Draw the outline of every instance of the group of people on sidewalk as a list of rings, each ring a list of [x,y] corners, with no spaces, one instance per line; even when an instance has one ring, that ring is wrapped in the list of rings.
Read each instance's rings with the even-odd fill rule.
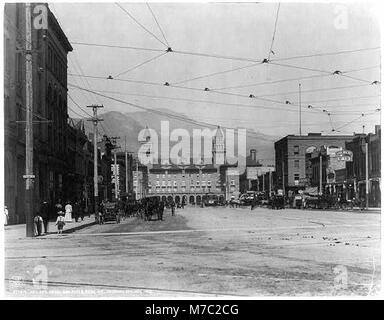
[[[55,207],[51,209],[47,201],[43,201],[40,208],[40,211],[35,214],[34,220],[34,224],[35,236],[40,236],[40,235],[48,233],[48,226],[51,216],[52,218],[51,212],[54,211],[56,215],[56,220],[55,224],[57,227],[57,233],[62,234],[65,224],[73,222],[73,217],[76,222],[84,220],[85,212],[85,204],[81,201],[66,201],[64,207],[60,199],[54,206]]]

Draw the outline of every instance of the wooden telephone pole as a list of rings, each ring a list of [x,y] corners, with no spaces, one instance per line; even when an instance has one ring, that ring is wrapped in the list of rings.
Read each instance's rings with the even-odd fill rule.
[[[26,143],[26,159],[25,174],[23,177],[26,183],[25,216],[26,214],[26,237],[34,237],[34,214],[33,210],[34,206],[34,179],[35,177],[33,173],[33,94],[32,71],[32,27],[31,4],[26,2],[25,7],[26,29],[26,50],[25,54],[26,70]]]
[[[98,153],[97,143],[98,127],[98,123],[99,121],[103,121],[103,119],[97,117],[97,109],[99,108],[103,108],[103,105],[93,105],[89,106],[86,106],[93,109],[93,118],[88,120],[93,122],[93,132],[94,138],[93,136],[94,152],[94,207],[95,219],[98,219],[98,161],[98,157],[97,159]]]

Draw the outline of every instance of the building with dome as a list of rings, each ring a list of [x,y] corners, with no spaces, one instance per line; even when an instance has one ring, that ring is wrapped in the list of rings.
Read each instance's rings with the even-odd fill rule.
[[[181,203],[184,199],[185,204],[200,204],[208,197],[214,196],[220,201],[228,200],[233,196],[238,196],[239,186],[239,176],[236,172],[236,165],[231,165],[226,162],[226,153],[225,138],[223,130],[218,126],[212,140],[212,161],[208,161],[191,159],[188,164],[181,161],[177,164],[159,160],[155,163],[138,164],[136,170],[133,174],[134,191],[137,199],[147,196],[156,196],[163,200],[173,200],[177,203]],[[153,152],[150,132],[147,127],[139,139],[141,146],[138,155],[139,159],[152,158]]]

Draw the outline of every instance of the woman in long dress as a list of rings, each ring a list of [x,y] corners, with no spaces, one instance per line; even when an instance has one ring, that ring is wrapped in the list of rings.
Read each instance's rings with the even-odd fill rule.
[[[64,216],[65,222],[72,222],[72,206],[69,201],[68,201],[65,207],[65,218]]]

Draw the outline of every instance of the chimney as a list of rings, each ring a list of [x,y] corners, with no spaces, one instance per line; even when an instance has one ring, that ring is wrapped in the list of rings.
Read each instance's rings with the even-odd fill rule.
[[[250,156],[252,161],[256,161],[256,149],[251,149],[250,152]]]

